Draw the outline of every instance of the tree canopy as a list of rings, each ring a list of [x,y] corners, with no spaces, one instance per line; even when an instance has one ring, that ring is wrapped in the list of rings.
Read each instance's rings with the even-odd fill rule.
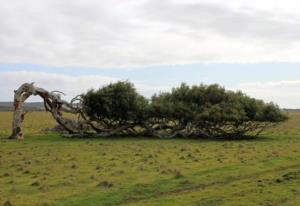
[[[99,120],[97,121],[105,120],[115,122],[119,122],[123,124],[131,121],[136,122],[144,120],[144,110],[148,105],[148,101],[142,96],[137,93],[132,83],[128,82],[116,82],[118,83],[108,85],[104,87],[97,90],[91,90],[86,93],[83,97],[83,108],[86,114],[93,120]]]
[[[192,137],[219,137],[230,138],[239,137],[250,135],[254,136],[259,134],[268,127],[280,122],[285,121],[287,117],[278,106],[272,103],[267,103],[250,97],[241,92],[228,91],[224,88],[216,84],[210,85],[199,85],[189,86],[184,83],[168,92],[154,94],[151,99],[147,99],[138,93],[132,83],[126,81],[107,85],[97,90],[91,90],[84,94],[82,98],[83,111],[87,115],[88,119],[98,125],[98,132],[109,131],[113,131],[121,127],[126,129],[118,130],[117,134],[138,135],[144,135],[164,137],[173,137],[177,136]]]

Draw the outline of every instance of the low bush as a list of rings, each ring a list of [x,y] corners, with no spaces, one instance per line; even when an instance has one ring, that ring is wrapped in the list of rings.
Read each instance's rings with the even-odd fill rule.
[[[119,135],[144,135],[162,137],[173,137],[177,136],[190,137],[237,138],[247,136],[257,136],[268,127],[286,120],[287,117],[278,106],[272,103],[267,103],[250,97],[241,92],[228,91],[216,84],[212,85],[203,85],[205,84],[190,86],[184,84],[167,92],[153,95],[149,101],[138,93],[131,82],[116,82],[118,83],[110,84],[97,90],[91,90],[83,95],[83,110],[90,121],[95,122],[91,125],[99,135],[106,134],[106,136]]]

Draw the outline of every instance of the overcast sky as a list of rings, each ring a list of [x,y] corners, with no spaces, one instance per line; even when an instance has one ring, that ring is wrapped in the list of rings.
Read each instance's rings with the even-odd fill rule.
[[[192,84],[209,83],[218,83],[232,90],[241,90],[254,97],[278,103],[281,107],[300,108],[300,1],[293,0],[171,0],[23,0],[0,1],[0,101],[12,100],[13,91],[23,82],[36,82],[36,85],[50,90],[57,89],[64,91],[68,94],[67,99],[86,90],[120,80],[132,80],[140,92],[148,97],[155,92],[166,91],[182,82]]]

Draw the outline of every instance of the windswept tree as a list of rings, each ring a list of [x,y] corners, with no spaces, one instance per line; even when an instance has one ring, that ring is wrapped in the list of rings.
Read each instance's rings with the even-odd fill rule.
[[[148,104],[148,100],[142,96],[138,94],[132,83],[125,81],[127,82],[119,82],[112,84],[110,84],[97,90],[91,90],[86,93],[82,98],[83,108],[83,112],[88,116],[89,120],[96,123],[91,126],[99,133],[103,132],[107,132],[110,134],[134,132],[135,126],[142,123],[146,118],[146,113]]]
[[[56,121],[68,132],[73,136],[91,135],[96,136],[137,135],[143,136],[168,137],[180,136],[185,137],[230,138],[237,138],[247,136],[256,136],[269,127],[286,120],[288,118],[277,105],[252,98],[240,92],[235,92],[226,90],[218,85],[199,85],[189,86],[184,84],[167,92],[153,95],[150,101],[138,93],[132,83],[119,81],[100,88],[96,90],[91,90],[84,94],[76,97],[70,102],[63,101],[60,95],[57,91],[49,92],[41,88],[36,87],[32,84],[23,84],[19,89],[15,91],[15,108],[12,133],[11,138],[23,138],[22,127],[22,107],[25,100],[31,95],[39,95],[44,101],[46,111],[51,112]],[[77,121],[69,120],[63,117],[63,111],[67,111],[78,114],[81,118]]]
[[[247,135],[257,136],[268,127],[286,120],[287,116],[282,112],[278,106],[271,103],[265,103],[262,101],[251,98],[240,92],[227,91],[218,85],[202,85],[190,87],[183,83],[180,87],[174,88],[171,92],[153,95],[149,111],[149,119],[156,123],[157,133],[163,136],[174,136],[179,135],[183,136],[218,137],[241,137]]]

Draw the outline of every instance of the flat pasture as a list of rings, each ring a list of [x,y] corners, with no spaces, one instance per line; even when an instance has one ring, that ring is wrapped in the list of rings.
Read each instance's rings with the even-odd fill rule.
[[[256,139],[236,140],[182,139],[129,138],[63,138],[59,134],[44,130],[55,126],[55,122],[47,112],[30,112],[26,115],[24,125],[25,137],[24,141],[8,140],[11,127],[12,112],[0,112],[0,205],[35,206],[63,206],[140,205],[147,206],[158,205],[175,206],[179,205],[212,206],[254,206],[258,205],[267,206],[296,206],[300,204],[300,113],[296,112],[289,113],[290,120],[268,131],[262,136]]]

